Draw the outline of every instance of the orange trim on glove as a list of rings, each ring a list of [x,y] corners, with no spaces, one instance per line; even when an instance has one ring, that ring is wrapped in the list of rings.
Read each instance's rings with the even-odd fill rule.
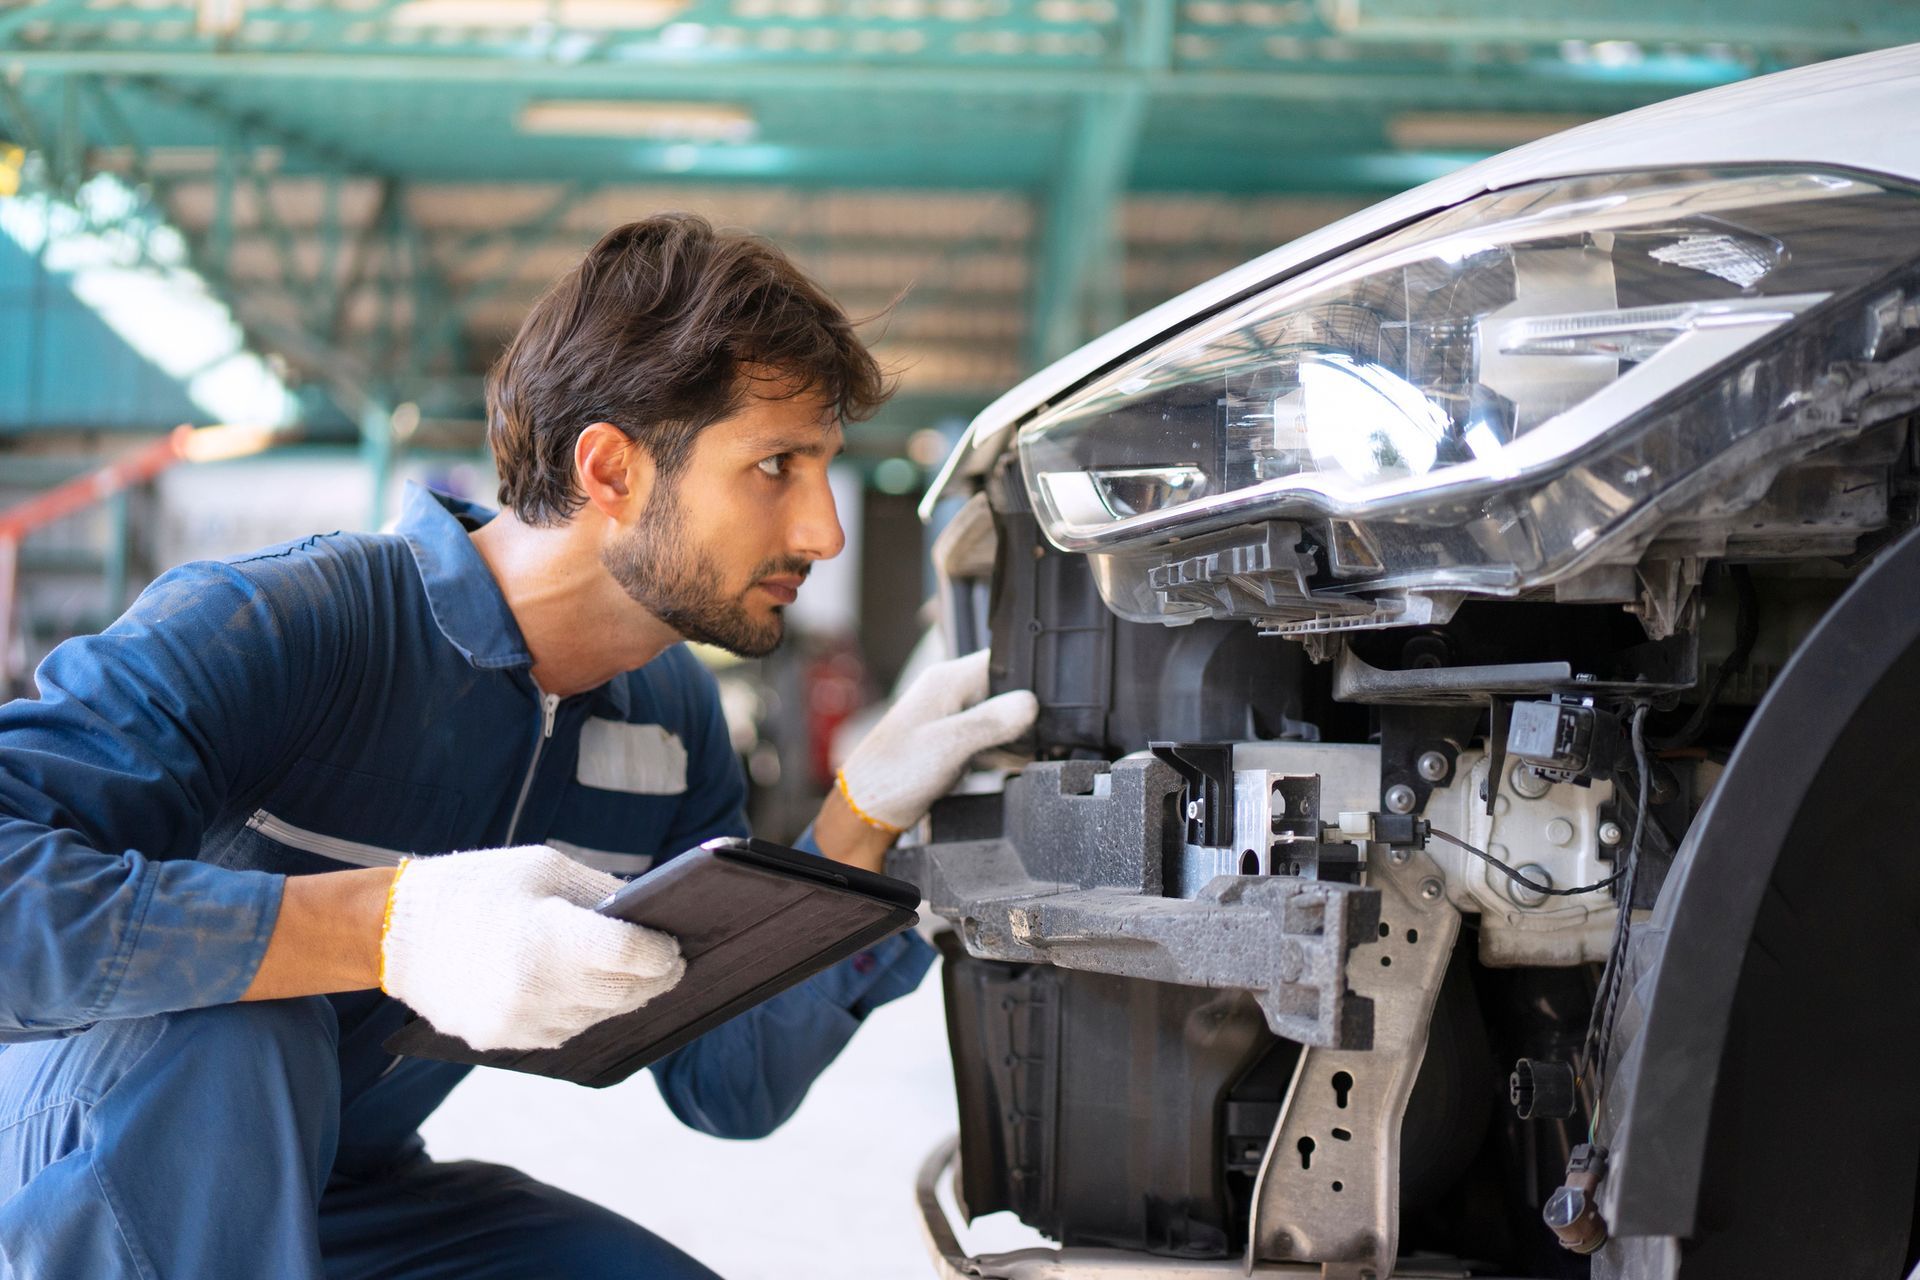
[[[387,994],[393,994],[387,989],[386,974],[387,960],[386,939],[391,928],[397,889],[400,879],[411,859],[401,859],[387,892],[381,932],[381,953],[378,979],[380,989]]]
[[[900,835],[904,829],[877,818],[865,812],[854,799],[851,793],[843,770],[836,772],[836,786],[843,800],[854,816],[867,825],[890,835]]]

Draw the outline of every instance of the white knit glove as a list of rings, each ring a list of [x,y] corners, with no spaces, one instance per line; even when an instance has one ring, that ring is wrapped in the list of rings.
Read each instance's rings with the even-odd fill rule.
[[[477,1050],[554,1048],[590,1025],[638,1008],[675,986],[686,969],[676,941],[666,934],[600,915],[590,908],[625,883],[619,878],[585,866],[548,847],[539,845],[404,859],[390,891],[382,942],[381,989],[410,1006],[438,1030],[458,1037]]]
[[[983,749],[1007,742],[1032,727],[1039,707],[1034,693],[1018,689],[981,702],[988,690],[988,650],[980,651],[930,667],[913,682],[850,755],[838,774],[838,785],[851,810],[870,825],[896,833],[918,822],[936,800],[952,789],[969,759]]]

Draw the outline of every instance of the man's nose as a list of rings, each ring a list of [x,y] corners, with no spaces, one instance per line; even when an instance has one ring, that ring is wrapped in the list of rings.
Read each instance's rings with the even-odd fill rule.
[[[815,560],[832,559],[844,549],[846,538],[838,518],[836,503],[826,474],[823,470],[814,481],[804,486],[790,531],[790,543],[796,554]]]

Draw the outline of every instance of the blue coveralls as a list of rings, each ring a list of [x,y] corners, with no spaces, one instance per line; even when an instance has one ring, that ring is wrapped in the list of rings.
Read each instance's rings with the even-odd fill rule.
[[[411,489],[397,535],[324,535],[222,563],[196,563],[166,573],[106,632],[65,643],[38,670],[40,698],[0,706],[0,1167],[0,1274],[16,1280],[316,1280],[320,1277],[690,1277],[710,1274],[670,1245],[617,1215],[495,1165],[430,1162],[415,1130],[469,1068],[387,1054],[380,1044],[409,1012],[378,991],[240,1005],[274,924],[285,876],[392,862],[402,855],[545,841],[591,864],[629,875],[717,834],[744,834],[743,789],[711,677],[682,647],[588,694],[544,699],[513,617],[467,534],[488,512]],[[763,1136],[784,1121],[869,1011],[917,986],[932,958],[926,944],[909,934],[885,941],[720,1027],[652,1068],[665,1101],[682,1121],[714,1136]]]

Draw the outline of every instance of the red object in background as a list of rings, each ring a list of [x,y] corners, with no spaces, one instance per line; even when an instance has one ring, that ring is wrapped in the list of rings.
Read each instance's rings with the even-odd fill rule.
[[[150,480],[170,466],[186,457],[187,444],[193,437],[193,428],[182,425],[155,442],[137,449],[104,466],[59,485],[0,512],[0,540],[17,543],[34,530],[90,507],[115,493]]]
[[[808,765],[815,785],[822,790],[832,786],[834,770],[830,751],[839,727],[868,702],[865,664],[852,640],[840,641],[812,656],[803,667],[802,678],[805,691],[805,716]]]
[[[14,633],[20,545],[29,533],[87,508],[123,490],[146,482],[185,457],[194,430],[183,424],[160,439],[132,451],[110,463],[0,511],[0,698],[7,696],[14,674]]]

